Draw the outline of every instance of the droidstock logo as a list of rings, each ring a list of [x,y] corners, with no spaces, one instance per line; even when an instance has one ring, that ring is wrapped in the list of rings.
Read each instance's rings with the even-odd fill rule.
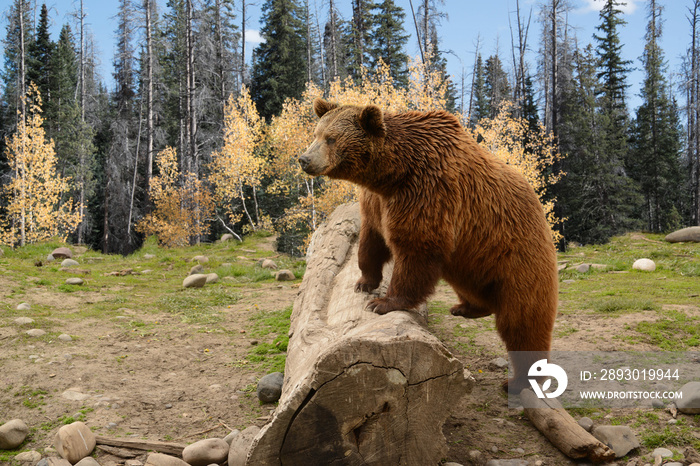
[[[530,383],[537,397],[541,399],[546,398],[555,398],[563,394],[568,384],[568,378],[566,373],[559,365],[548,363],[546,359],[542,359],[535,362],[530,368],[528,374]],[[552,392],[548,392],[552,383],[552,378],[556,379],[557,385],[556,390]],[[538,380],[542,380],[542,386],[540,386]],[[545,381],[544,377],[548,377]]]

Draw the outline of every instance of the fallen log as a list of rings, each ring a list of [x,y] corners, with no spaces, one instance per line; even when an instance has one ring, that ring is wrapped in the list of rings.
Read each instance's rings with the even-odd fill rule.
[[[594,462],[611,461],[615,459],[615,452],[594,437],[579,425],[556,399],[539,399],[531,389],[523,389],[520,395],[525,414],[536,428],[556,447],[564,454],[570,458],[575,459],[587,458]]]
[[[360,224],[359,208],[356,203],[339,207],[314,236],[305,276],[294,304],[282,396],[272,419],[254,439],[248,453],[246,465],[298,465],[319,464],[368,465],[437,465],[448,449],[441,429],[450,411],[470,388],[465,380],[463,365],[426,329],[427,308],[393,312],[380,316],[364,310],[369,297],[366,293],[355,293],[354,286],[360,275],[357,263],[357,242]],[[385,291],[392,270],[388,264],[384,274],[385,280],[380,290]]]
[[[101,436],[96,436],[96,445],[101,445],[145,451],[152,451],[181,457],[183,451],[186,445],[177,443],[134,439],[135,440],[123,439],[118,439]]]

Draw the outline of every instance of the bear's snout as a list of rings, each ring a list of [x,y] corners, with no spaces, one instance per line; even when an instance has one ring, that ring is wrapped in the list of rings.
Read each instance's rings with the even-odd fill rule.
[[[311,160],[309,156],[305,154],[300,156],[298,160],[300,165],[302,169],[306,172],[309,167]]]

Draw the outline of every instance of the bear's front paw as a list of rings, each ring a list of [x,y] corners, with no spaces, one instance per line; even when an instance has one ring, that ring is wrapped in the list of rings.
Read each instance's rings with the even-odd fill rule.
[[[380,281],[370,280],[362,276],[357,282],[355,286],[355,292],[362,292],[369,293],[371,292],[379,287]]]
[[[411,308],[400,298],[383,297],[385,298],[377,298],[369,301],[366,307],[367,310],[381,315],[387,314],[389,312],[399,310],[407,310]]]
[[[474,306],[468,303],[462,303],[452,307],[450,310],[450,313],[455,316],[460,316],[471,319],[479,318],[491,315],[493,313],[487,309]]]

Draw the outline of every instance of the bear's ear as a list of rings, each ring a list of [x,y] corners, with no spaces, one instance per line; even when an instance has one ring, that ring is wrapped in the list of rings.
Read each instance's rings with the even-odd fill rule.
[[[326,113],[338,107],[338,104],[334,103],[331,103],[320,98],[316,98],[313,103],[313,107],[315,112],[319,118],[323,117]]]
[[[362,109],[359,118],[360,125],[369,135],[377,137],[383,137],[386,132],[382,110],[375,105],[369,105]]]

